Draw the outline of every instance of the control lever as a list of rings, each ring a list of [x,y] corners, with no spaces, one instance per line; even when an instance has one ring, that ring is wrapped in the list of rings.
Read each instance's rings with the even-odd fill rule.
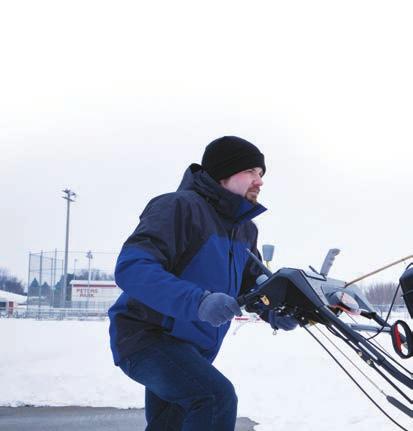
[[[340,253],[340,249],[334,248],[329,250],[325,258],[320,271],[320,274],[324,276],[326,278],[328,274],[334,261],[336,256]]]

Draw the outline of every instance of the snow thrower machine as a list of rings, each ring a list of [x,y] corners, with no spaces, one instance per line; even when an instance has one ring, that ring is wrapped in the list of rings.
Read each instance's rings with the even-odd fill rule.
[[[395,425],[404,430],[413,430],[413,410],[412,406],[413,380],[413,373],[401,364],[401,360],[407,360],[413,357],[413,335],[409,326],[404,320],[388,321],[400,288],[409,314],[413,319],[413,262],[404,270],[386,318],[382,318],[369,302],[361,290],[354,282],[373,274],[369,274],[347,283],[327,276],[339,249],[330,249],[320,271],[289,268],[282,268],[273,274],[251,251],[247,251],[265,273],[257,279],[257,286],[250,292],[237,298],[240,306],[251,312],[275,310],[282,314],[293,317],[298,321],[299,325],[305,329],[381,412],[385,414]],[[384,408],[372,395],[350,372],[338,352],[354,367],[382,394],[393,407]],[[345,353],[337,344],[332,341],[329,332],[339,339],[355,354],[354,360]],[[386,338],[390,337],[388,344],[396,352],[399,357],[389,353],[388,346],[381,345],[377,340],[378,335],[387,333]],[[385,410],[392,409],[410,422],[408,429]],[[409,256],[374,272],[375,273],[413,257]],[[386,387],[386,392],[375,382],[378,378]],[[333,345],[334,349],[327,345],[324,339]],[[365,363],[359,366],[355,363],[360,360]]]

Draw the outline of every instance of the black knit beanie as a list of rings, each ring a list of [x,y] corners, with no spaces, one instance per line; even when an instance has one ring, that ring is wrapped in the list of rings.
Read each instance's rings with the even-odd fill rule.
[[[211,177],[217,181],[229,177],[234,174],[244,170],[256,167],[261,167],[264,174],[266,170],[264,155],[260,152],[258,148],[251,143],[241,138],[234,136],[224,136],[211,142],[205,149],[201,164],[204,170],[206,170]]]

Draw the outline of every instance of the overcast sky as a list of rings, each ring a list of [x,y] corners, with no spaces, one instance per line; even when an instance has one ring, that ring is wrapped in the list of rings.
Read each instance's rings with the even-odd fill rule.
[[[412,7],[410,1],[210,1],[29,1],[7,0],[0,5],[0,128],[1,162],[0,265],[26,280],[29,251],[64,249],[65,205],[61,190],[67,186],[80,195],[72,207],[70,247],[74,250],[116,252],[134,228],[148,199],[159,194],[175,190],[187,165],[200,161],[205,146],[215,138],[228,134],[238,135],[256,144],[266,156],[267,168],[260,200],[270,210],[257,219],[261,241],[276,244],[275,266],[320,267],[325,254],[330,247],[342,248],[330,275],[348,280],[413,252],[412,209],[413,104]],[[382,274],[383,279],[393,280],[402,270],[404,265]]]

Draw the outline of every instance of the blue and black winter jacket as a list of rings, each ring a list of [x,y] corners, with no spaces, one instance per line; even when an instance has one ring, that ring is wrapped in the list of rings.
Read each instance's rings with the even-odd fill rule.
[[[186,171],[178,191],[158,196],[150,201],[140,217],[140,223],[124,244],[117,261],[115,273],[116,283],[124,291],[109,311],[111,346],[115,363],[145,347],[159,334],[163,332],[192,344],[211,362],[217,354],[230,323],[225,324],[217,328],[198,319],[198,306],[204,291],[223,292],[234,297],[251,288],[260,272],[246,252],[246,247],[256,252],[257,230],[251,219],[266,210],[261,204],[254,205],[242,197],[223,188],[210,177],[199,165],[193,164]]]

